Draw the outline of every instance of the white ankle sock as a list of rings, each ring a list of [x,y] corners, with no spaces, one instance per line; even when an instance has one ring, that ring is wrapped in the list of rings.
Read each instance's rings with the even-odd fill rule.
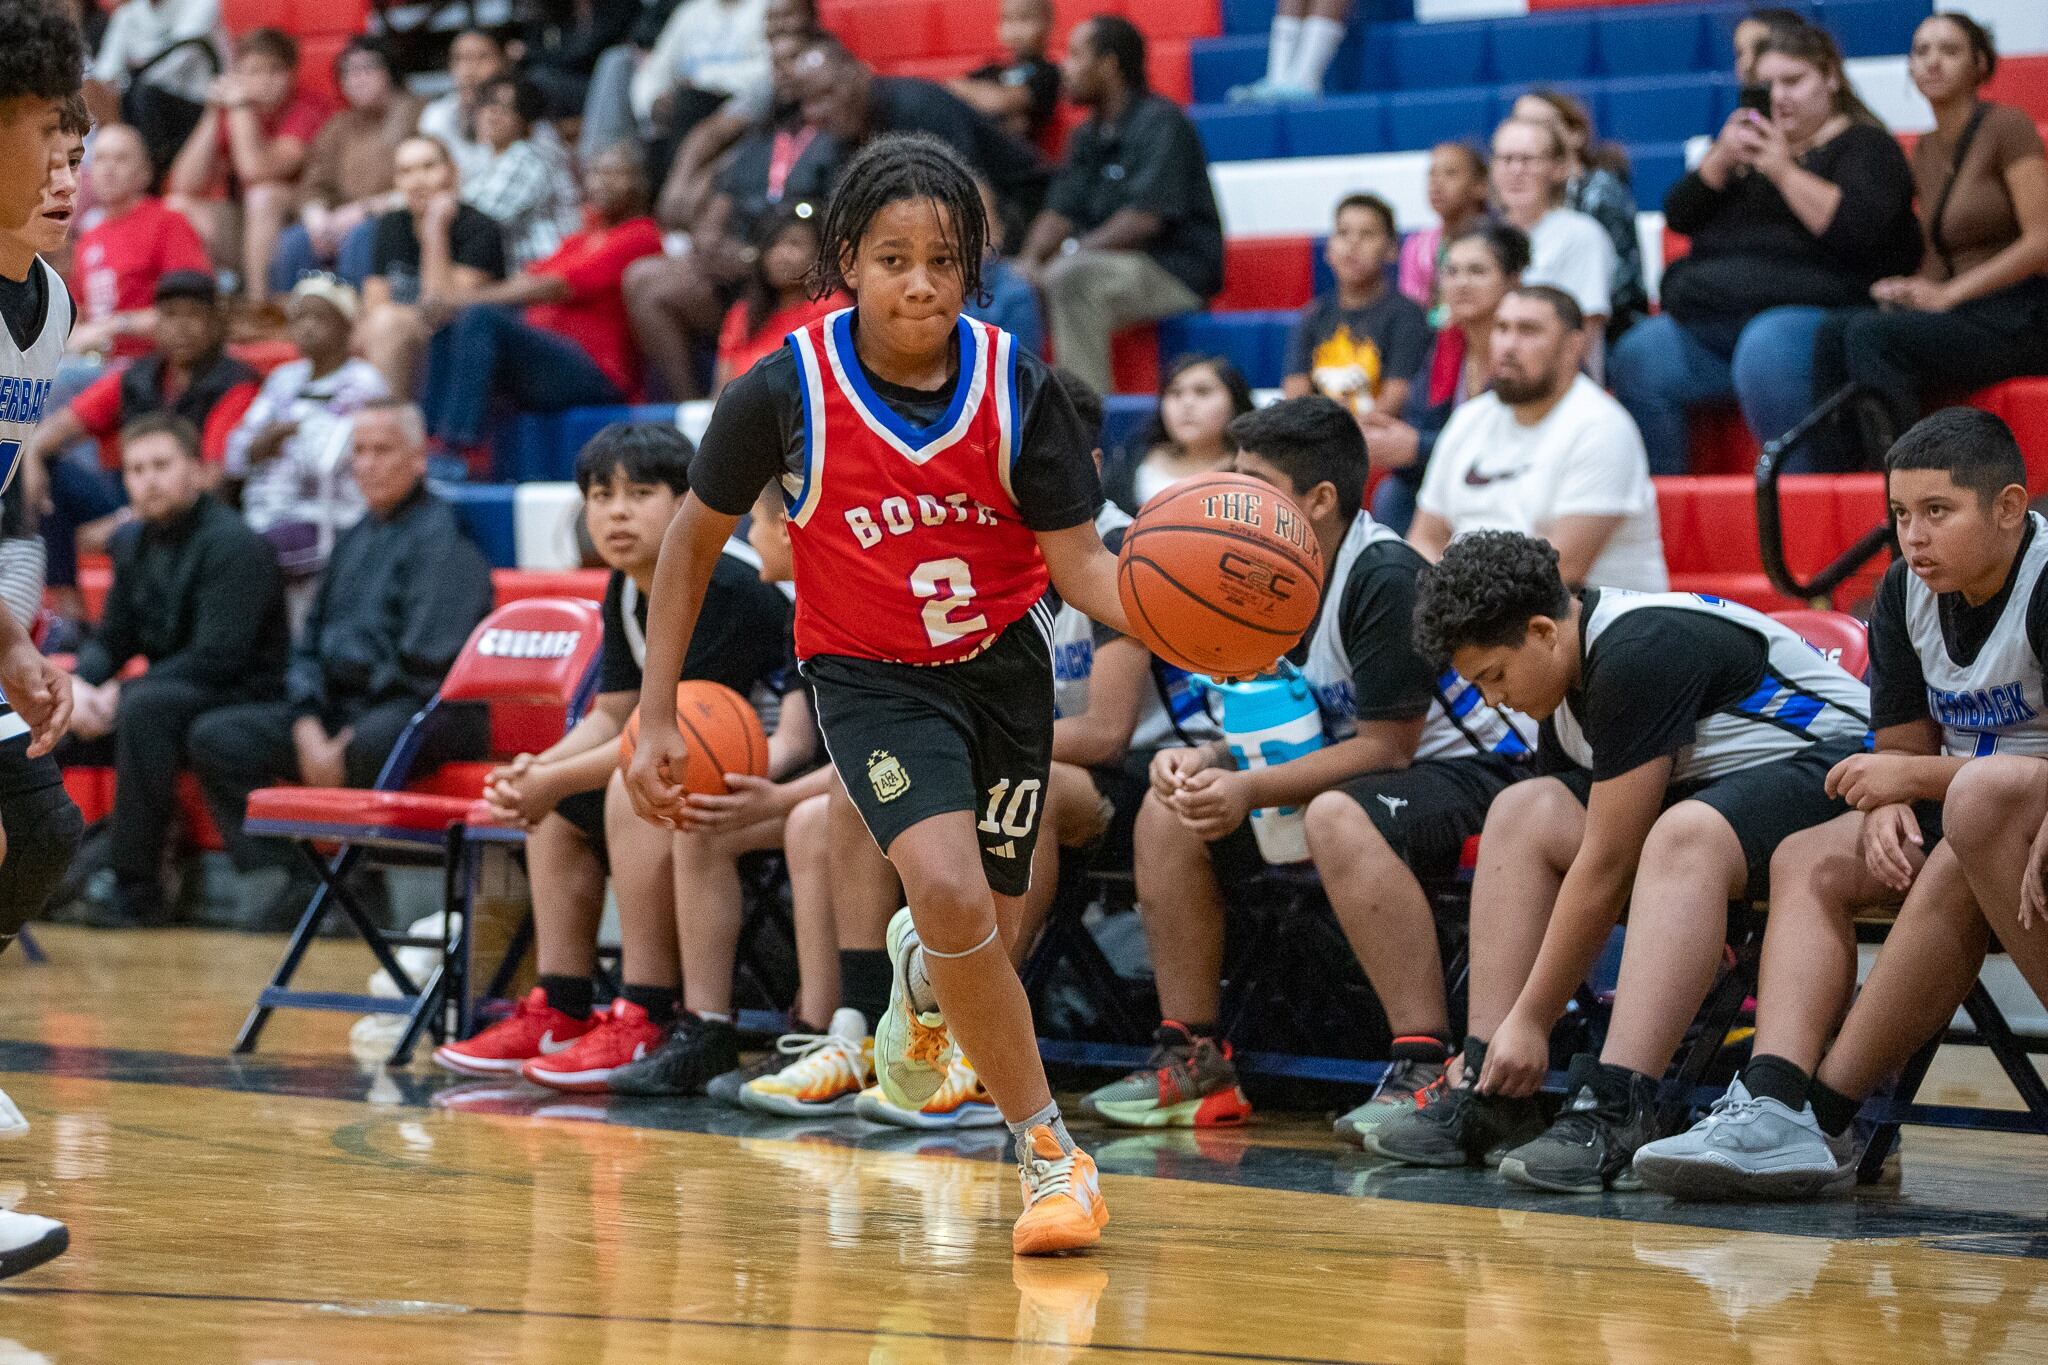
[[[1266,79],[1270,84],[1278,84],[1290,79],[1303,31],[1303,20],[1293,16],[1276,15],[1271,26],[1269,41],[1269,55]]]
[[[905,977],[912,1007],[920,1013],[932,1013],[938,1010],[936,996],[927,972],[923,947],[918,950],[912,957]]]
[[[1300,36],[1295,46],[1291,68],[1283,79],[1294,85],[1320,92],[1329,66],[1345,36],[1345,25],[1337,20],[1320,17],[1310,17],[1300,20]]]

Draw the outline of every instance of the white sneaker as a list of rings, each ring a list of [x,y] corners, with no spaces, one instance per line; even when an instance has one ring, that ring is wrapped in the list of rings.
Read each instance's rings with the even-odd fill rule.
[[[1832,1139],[1821,1130],[1810,1104],[1795,1111],[1775,1099],[1752,1096],[1738,1077],[1705,1117],[1686,1132],[1643,1145],[1634,1156],[1634,1172],[1647,1188],[1680,1199],[1808,1199],[1848,1188],[1854,1183],[1853,1131]]]
[[[777,1050],[789,1060],[780,1070],[747,1081],[738,1091],[739,1103],[748,1110],[785,1117],[804,1118],[852,1112],[857,1095],[870,1083],[872,1041],[868,1038],[865,1018],[857,1009],[843,1008],[836,1010],[826,1035],[790,1034],[778,1039]]]
[[[920,1013],[913,1007],[908,981],[911,962],[920,948],[910,911],[906,906],[893,915],[888,927],[886,944],[892,967],[892,988],[889,1006],[875,1026],[874,1062],[877,1080],[890,1103],[907,1110],[917,1110],[939,1090],[945,1080],[950,1039],[940,1013]]]
[[[0,1213],[0,1281],[25,1272],[62,1254],[68,1248],[68,1232],[65,1225],[55,1220],[34,1215],[8,1211]]]
[[[1003,1127],[1004,1119],[980,1082],[974,1067],[955,1047],[952,1052],[944,1083],[920,1108],[912,1110],[895,1105],[876,1087],[861,1092],[854,1105],[854,1112],[870,1122],[918,1130]]]
[[[0,1140],[23,1138],[30,1130],[30,1126],[18,1107],[4,1091],[0,1091]]]

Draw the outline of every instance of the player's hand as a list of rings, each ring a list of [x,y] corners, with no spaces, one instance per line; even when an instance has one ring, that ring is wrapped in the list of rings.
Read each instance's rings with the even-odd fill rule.
[[[1886,887],[1903,895],[1909,890],[1924,856],[1922,832],[1910,804],[1896,803],[1879,807],[1866,813],[1861,828],[1860,845],[1865,865],[1873,877]]]
[[[672,722],[666,725],[650,726],[644,720],[632,762],[624,774],[624,785],[635,810],[641,819],[665,828],[678,829],[683,819],[684,793],[679,779],[687,762],[687,743]]]
[[[1211,767],[1194,774],[1185,781],[1178,793],[1167,799],[1190,831],[1209,841],[1222,838],[1243,824],[1251,810],[1249,784],[1245,774],[1233,770]]]
[[[29,728],[28,758],[37,758],[47,754],[68,731],[74,706],[70,677],[39,653],[33,644],[23,640],[0,654],[0,692]]]
[[[1179,792],[1189,777],[1211,766],[1211,757],[1204,747],[1174,747],[1160,750],[1154,757],[1149,767],[1149,777],[1152,788],[1161,798],[1171,798]]]
[[[2048,923],[2048,884],[2044,884],[2044,879],[2048,879],[2048,824],[2044,824],[2031,845],[2027,866],[2022,878],[2018,922],[2020,928],[2030,930],[2038,923]]]
[[[728,794],[691,794],[685,799],[683,828],[688,832],[734,831],[772,820],[783,814],[777,795],[778,784],[768,779],[746,774],[725,774]]]
[[[1512,1011],[1489,1042],[1478,1083],[1480,1092],[1512,1098],[1534,1094],[1541,1086],[1547,1074],[1549,1061],[1549,1030],[1529,1022],[1518,1009]]]
[[[516,827],[530,829],[544,819],[557,806],[561,794],[556,790],[545,766],[533,766],[530,755],[520,755],[526,761],[515,775],[489,782],[486,796],[495,816]]]
[[[1910,768],[1907,756],[1880,754],[1857,754],[1842,760],[1830,771],[1825,780],[1825,791],[1864,812],[1874,811],[1880,807],[1914,800],[1918,793],[1910,778]]]

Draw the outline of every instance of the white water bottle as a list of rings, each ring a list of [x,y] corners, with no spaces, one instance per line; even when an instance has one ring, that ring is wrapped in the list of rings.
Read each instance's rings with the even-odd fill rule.
[[[1311,685],[1294,666],[1283,661],[1280,673],[1248,682],[1223,683],[1203,682],[1223,697],[1222,730],[1236,766],[1241,772],[1287,762],[1323,747],[1324,737],[1320,711]],[[1256,808],[1249,821],[1263,858],[1272,865],[1308,861],[1304,811],[1300,806]]]

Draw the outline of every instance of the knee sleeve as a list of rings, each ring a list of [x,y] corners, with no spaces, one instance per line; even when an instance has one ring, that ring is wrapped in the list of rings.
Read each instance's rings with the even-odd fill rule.
[[[5,863],[0,865],[0,950],[10,942],[24,923],[43,910],[64,880],[82,840],[84,829],[82,816],[61,785],[11,797],[0,797],[0,824],[6,831]]]

